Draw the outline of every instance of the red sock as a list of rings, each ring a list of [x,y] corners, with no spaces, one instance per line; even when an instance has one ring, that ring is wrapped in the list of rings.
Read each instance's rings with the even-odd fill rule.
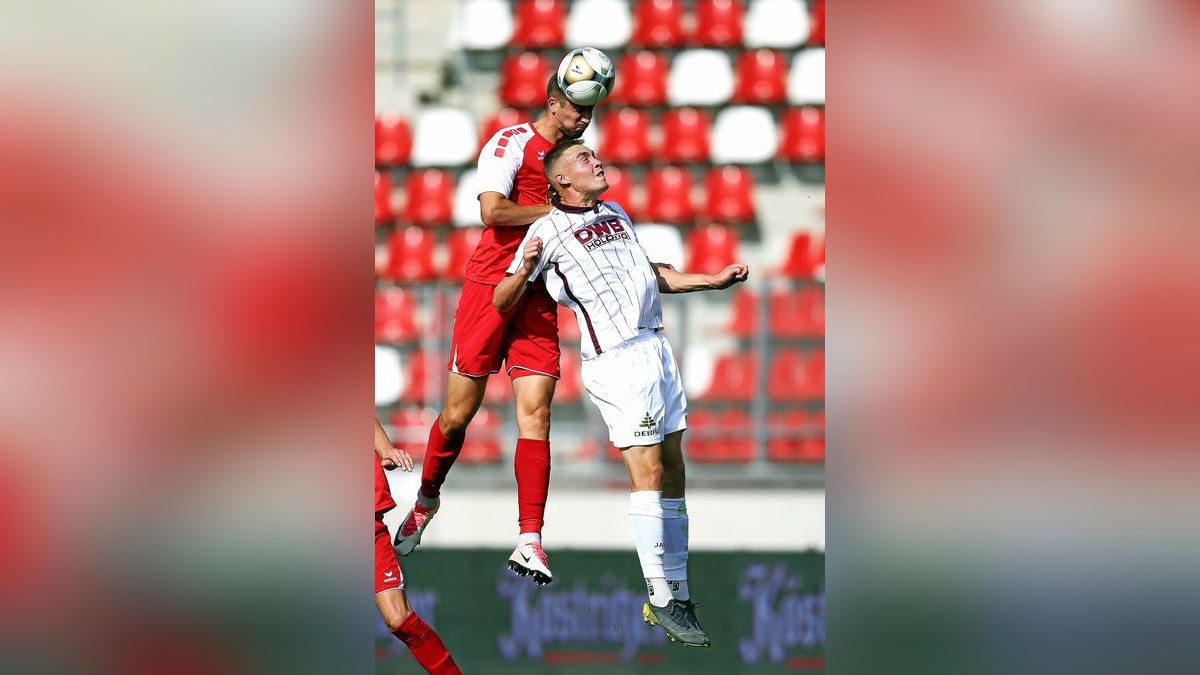
[[[516,478],[519,510],[519,524],[521,533],[541,533],[543,527],[545,506],[547,498],[551,462],[549,441],[518,438],[515,451],[514,470]]]
[[[442,435],[439,426],[440,416],[434,423],[430,431],[423,463],[421,489],[421,494],[430,499],[440,497],[440,487],[444,482],[449,471],[461,451],[465,437],[465,433],[449,438]]]
[[[407,646],[417,662],[433,675],[461,675],[461,671],[457,666],[437,633],[414,612],[392,633]]]

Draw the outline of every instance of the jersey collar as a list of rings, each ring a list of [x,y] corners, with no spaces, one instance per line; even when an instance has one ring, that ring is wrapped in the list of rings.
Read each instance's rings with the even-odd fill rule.
[[[599,207],[603,201],[598,200],[593,207],[579,207],[563,204],[557,201],[553,203],[555,207],[564,212],[569,213],[580,214],[590,212],[598,213]]]

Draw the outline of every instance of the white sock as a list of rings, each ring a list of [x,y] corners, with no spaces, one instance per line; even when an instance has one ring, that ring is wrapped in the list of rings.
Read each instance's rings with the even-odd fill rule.
[[[542,539],[540,533],[519,533],[518,546],[522,546],[528,543],[536,543],[540,544]]]
[[[688,518],[685,498],[662,498],[661,503],[663,515],[664,541],[664,567],[665,577],[674,599],[683,601],[690,600],[687,576],[688,546]]]
[[[661,491],[637,491],[630,494],[629,514],[636,547],[644,577],[647,581],[651,602],[657,606],[665,606],[672,597],[666,585],[663,559],[664,551],[664,542],[663,517],[661,503]],[[662,584],[656,584],[654,580],[660,580]]]

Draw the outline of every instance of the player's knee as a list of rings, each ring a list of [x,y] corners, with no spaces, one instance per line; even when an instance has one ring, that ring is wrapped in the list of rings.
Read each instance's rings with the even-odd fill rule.
[[[551,421],[550,405],[541,403],[529,406],[523,406],[518,410],[517,421],[522,437],[544,438],[548,437]]]
[[[408,618],[413,613],[411,609],[401,605],[389,608],[387,611],[383,612],[383,618],[389,632],[395,632]]]
[[[668,466],[664,466],[663,471],[663,489],[664,493],[669,492],[673,494],[678,494],[683,492],[686,480],[685,469],[683,463],[678,463]]]
[[[449,407],[443,410],[439,418],[439,429],[443,436],[452,436],[464,433],[477,410],[471,408],[458,406],[459,407]]]
[[[654,462],[644,466],[639,473],[638,480],[640,489],[649,490],[662,490],[664,473],[663,468],[660,463]]]

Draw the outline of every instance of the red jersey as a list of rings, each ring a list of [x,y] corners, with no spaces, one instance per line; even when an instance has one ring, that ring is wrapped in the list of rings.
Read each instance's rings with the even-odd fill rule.
[[[390,488],[383,468],[378,455],[373,452],[376,471],[375,484],[375,511],[377,517],[395,507],[396,503],[390,493]]]
[[[554,145],[538,133],[530,123],[507,127],[497,132],[482,149],[477,164],[477,193],[498,192],[519,205],[548,204],[549,184],[544,175],[543,162],[546,153]],[[528,225],[508,227],[486,227],[475,251],[465,268],[465,277],[476,282],[494,285],[501,281],[528,229]]]

